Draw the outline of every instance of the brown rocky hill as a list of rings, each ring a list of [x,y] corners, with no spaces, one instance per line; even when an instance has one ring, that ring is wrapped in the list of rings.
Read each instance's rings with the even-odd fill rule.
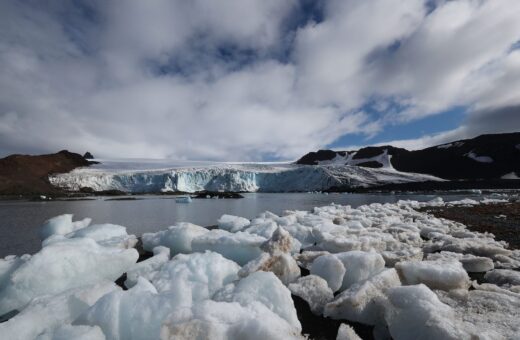
[[[20,155],[16,154],[0,159],[0,195],[26,195],[49,194],[57,194],[61,192],[60,189],[56,188],[49,183],[48,176],[51,174],[68,172],[78,167],[91,165],[92,163],[78,154],[64,150],[54,154],[39,155],[35,156],[29,155]]]

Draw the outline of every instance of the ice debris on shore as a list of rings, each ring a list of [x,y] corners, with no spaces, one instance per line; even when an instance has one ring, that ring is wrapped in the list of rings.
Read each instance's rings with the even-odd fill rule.
[[[244,339],[304,339],[306,326],[301,324],[293,299],[297,297],[306,302],[314,316],[342,320],[337,339],[359,339],[351,322],[372,326],[375,339],[514,339],[520,337],[520,275],[520,251],[508,249],[505,242],[495,241],[493,234],[473,232],[460,223],[434,217],[413,208],[446,205],[438,199],[430,202],[400,201],[395,204],[373,204],[357,207],[333,205],[315,208],[311,211],[286,211],[280,216],[266,211],[253,220],[224,214],[218,221],[218,229],[210,230],[188,223],[180,223],[161,232],[143,234],[143,248],[154,254],[138,262],[137,237],[127,234],[125,227],[109,224],[90,225],[91,219],[73,222],[72,215],[61,215],[46,222],[42,228],[42,249],[34,255],[10,256],[0,260],[0,322],[0,333],[7,338],[28,339]],[[476,272],[480,282],[472,281]],[[461,204],[475,204],[464,199]]]

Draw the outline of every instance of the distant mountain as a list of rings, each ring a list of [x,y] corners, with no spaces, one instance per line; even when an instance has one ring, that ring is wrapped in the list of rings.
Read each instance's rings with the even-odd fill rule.
[[[503,179],[518,179],[520,175],[520,133],[482,135],[472,139],[461,140],[424,149],[411,151],[391,146],[376,146],[366,147],[356,151],[343,151],[321,150],[309,153],[298,160],[296,164],[316,165],[331,164],[360,166],[378,168],[392,168],[398,171],[427,174],[450,180]]]
[[[13,155],[0,159],[0,195],[21,195],[44,194],[57,193],[62,190],[51,185],[48,179],[49,174],[65,173],[81,166],[87,166],[93,163],[87,160],[79,154],[74,153],[64,150],[54,154],[40,155],[36,156],[26,155]]]

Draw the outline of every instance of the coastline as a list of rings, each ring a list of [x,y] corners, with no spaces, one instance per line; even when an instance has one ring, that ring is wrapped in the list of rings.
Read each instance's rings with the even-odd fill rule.
[[[520,202],[509,202],[507,203],[481,204],[475,206],[429,207],[419,209],[419,211],[428,213],[438,218],[443,218],[464,224],[470,230],[483,233],[489,232],[494,235],[496,240],[508,242],[510,249],[520,249]]]

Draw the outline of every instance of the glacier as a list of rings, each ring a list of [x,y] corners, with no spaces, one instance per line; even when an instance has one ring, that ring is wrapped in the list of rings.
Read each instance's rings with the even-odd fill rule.
[[[125,163],[121,164],[117,161],[103,160],[101,164],[90,167],[76,169],[68,173],[49,176],[50,182],[55,186],[68,190],[77,191],[84,187],[89,187],[96,191],[115,190],[132,193],[183,192],[191,193],[204,191],[225,192],[293,192],[324,191],[336,188],[370,187],[384,184],[442,180],[433,176],[420,174],[399,172],[391,168],[374,169],[348,165],[331,164],[318,166],[287,163],[226,163],[214,164],[204,163],[196,165],[159,163]]]

